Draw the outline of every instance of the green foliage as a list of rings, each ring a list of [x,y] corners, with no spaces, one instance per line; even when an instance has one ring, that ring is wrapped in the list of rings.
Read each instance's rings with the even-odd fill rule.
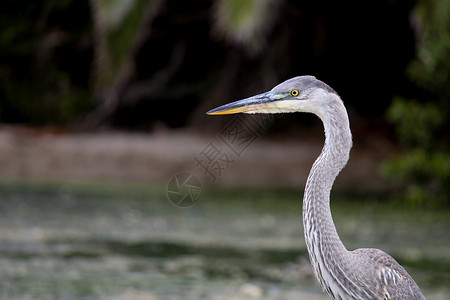
[[[226,13],[229,20],[229,25],[232,30],[238,31],[242,31],[249,27],[254,26],[256,19],[256,15],[255,11],[257,11],[259,7],[257,3],[261,1],[254,0],[250,1],[229,0],[227,1],[221,1],[221,9],[223,9],[223,13]]]
[[[273,13],[278,1],[268,0],[217,0],[214,8],[216,32],[223,36],[228,40],[242,46],[250,53],[255,53],[260,50],[264,42],[265,36],[273,23],[276,13]]]
[[[417,148],[415,147],[429,149],[435,146],[434,140],[437,132],[445,124],[445,114],[438,106],[436,102],[422,103],[415,100],[407,100],[399,97],[394,99],[394,100],[387,112],[387,119],[392,123],[396,125],[396,131],[401,142],[408,147]]]
[[[148,6],[154,1],[144,0],[132,0],[128,1],[114,0],[99,0],[91,3],[93,3],[93,16],[96,21],[96,29],[97,33],[95,43],[96,43],[97,67],[95,80],[97,80],[96,84],[98,88],[102,88],[109,87],[116,78],[126,60],[130,55],[136,39],[140,31],[144,15]]]
[[[91,109],[93,105],[92,97],[88,90],[75,87],[68,84],[67,78],[62,74],[55,72],[55,76],[52,76],[47,73],[47,77],[36,78],[26,82],[18,82],[11,80],[2,82],[0,88],[6,95],[2,101],[5,108],[1,114],[2,120],[13,123],[25,121],[30,124],[35,125],[69,125],[74,123],[82,115]]]
[[[450,158],[448,153],[440,152],[432,152],[421,149],[414,149],[391,161],[384,164],[383,169],[384,173],[402,185],[405,191],[405,199],[409,204],[417,206],[441,206],[448,203],[448,195],[450,195],[450,187],[448,183],[450,182]]]
[[[59,52],[59,48],[71,49],[79,47],[78,42],[85,36],[89,29],[86,25],[88,21],[84,20],[79,23],[70,23],[69,29],[53,26],[52,19],[55,15],[71,13],[78,13],[74,9],[82,10],[88,6],[72,6],[74,2],[67,0],[47,0],[38,2],[30,1],[26,4],[17,2],[10,6],[4,5],[0,15],[0,75],[0,121],[11,123],[26,123],[34,125],[69,125],[75,123],[79,117],[92,107],[92,97],[87,87],[75,85],[69,73],[68,64],[62,66],[58,63],[73,59],[77,54],[75,50],[69,54],[64,51]],[[75,64],[74,69],[80,70],[79,66]]]
[[[132,3],[134,4],[120,22],[116,26],[109,28],[108,37],[108,50],[110,51],[113,65],[115,70],[118,70],[121,66],[126,56],[129,55],[135,40],[139,33],[144,13],[146,12],[146,8],[151,1],[145,0],[139,0],[135,1],[114,1],[117,3]]]
[[[405,192],[405,200],[414,205],[430,205],[435,206],[450,205],[450,149],[448,137],[449,119],[450,81],[450,2],[443,0],[437,0],[429,1],[423,0],[418,2],[414,12],[419,42],[417,48],[416,58],[409,66],[407,72],[412,80],[426,92],[427,98],[420,101],[397,97],[393,102],[387,112],[387,119],[394,124],[400,141],[407,151],[401,155],[385,163],[383,167],[385,175],[397,181],[403,188]]]
[[[12,2],[10,7],[4,6],[0,13],[0,87],[0,122],[25,123],[33,125],[70,125],[77,122],[80,118],[93,109],[94,103],[92,88],[106,89],[115,83],[121,72],[125,61],[132,55],[134,45],[139,33],[148,6],[156,1],[148,0],[132,0],[128,1],[116,0],[54,0],[36,1],[28,0],[22,3]],[[91,57],[90,41],[93,37],[95,58]],[[97,69],[91,70],[90,62],[95,62]],[[94,79],[95,83],[90,86],[89,79]],[[97,32],[92,34],[94,26]],[[95,22],[89,19],[90,14]]]
[[[411,79],[424,88],[436,92],[436,96],[447,101],[450,97],[450,15],[450,2],[447,0],[420,0],[415,7],[414,16],[418,37],[421,42],[418,46],[417,57],[411,64],[407,71]]]

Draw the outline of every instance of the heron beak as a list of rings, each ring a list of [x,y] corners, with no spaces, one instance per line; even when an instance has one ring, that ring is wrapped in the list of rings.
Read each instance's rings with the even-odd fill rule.
[[[282,93],[270,91],[264,93],[241,100],[237,101],[218,107],[207,112],[208,115],[220,115],[240,113],[266,113],[272,112],[277,110],[277,101],[281,100],[285,98],[290,94],[286,93]]]

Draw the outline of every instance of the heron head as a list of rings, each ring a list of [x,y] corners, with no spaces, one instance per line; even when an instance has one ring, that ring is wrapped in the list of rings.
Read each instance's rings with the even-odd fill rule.
[[[276,86],[270,91],[221,106],[207,112],[210,115],[218,115],[240,113],[278,113],[301,112],[309,112],[314,113],[320,116],[323,110],[330,101],[334,101],[333,97],[329,97],[331,93],[337,95],[335,91],[326,84],[312,76],[299,76],[287,80]]]

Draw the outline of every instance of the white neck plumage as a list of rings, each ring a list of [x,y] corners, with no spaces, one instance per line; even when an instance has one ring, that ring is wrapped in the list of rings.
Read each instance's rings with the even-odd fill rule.
[[[332,277],[342,272],[341,264],[348,260],[348,252],[338,236],[332,217],[330,209],[330,192],[335,179],[347,162],[352,144],[351,132],[349,126],[349,122],[345,108],[341,100],[337,99],[327,105],[326,109],[316,113],[321,119],[324,125],[325,133],[325,144],[320,155],[316,160],[309,174],[305,189],[303,204],[303,221],[306,243],[314,272],[325,291],[332,296],[339,294],[342,288],[338,278]],[[334,98],[338,96],[333,94]]]

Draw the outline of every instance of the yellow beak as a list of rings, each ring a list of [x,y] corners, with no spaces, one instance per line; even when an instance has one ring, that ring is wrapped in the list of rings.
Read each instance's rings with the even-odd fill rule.
[[[240,113],[255,113],[259,112],[262,113],[272,111],[278,108],[277,107],[276,102],[284,98],[290,94],[286,93],[279,93],[270,91],[265,93],[264,93],[241,100],[237,101],[218,107],[207,112],[208,115],[220,115]]]

